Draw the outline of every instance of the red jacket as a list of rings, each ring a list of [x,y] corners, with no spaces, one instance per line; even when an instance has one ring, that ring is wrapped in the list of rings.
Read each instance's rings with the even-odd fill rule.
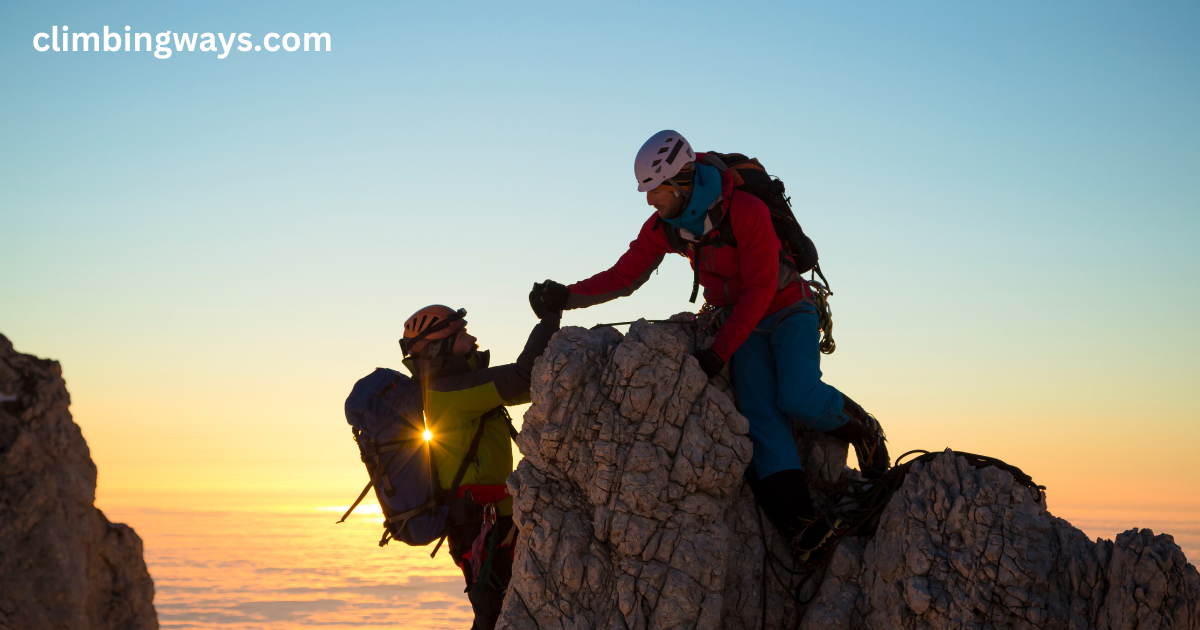
[[[711,348],[727,362],[764,317],[811,295],[810,289],[803,280],[791,282],[778,290],[781,245],[772,225],[767,205],[753,195],[735,189],[727,174],[723,177],[722,196],[730,221],[722,226],[732,229],[737,246],[707,246],[700,249],[699,280],[704,289],[704,300],[715,307],[733,306],[732,311],[714,340]],[[586,306],[629,294],[643,283],[668,253],[684,254],[696,269],[696,249],[689,243],[682,252],[671,246],[664,231],[673,228],[654,214],[644,223],[638,236],[613,267],[568,287],[572,293],[599,299],[571,299],[568,307]],[[711,237],[720,227],[703,236]]]

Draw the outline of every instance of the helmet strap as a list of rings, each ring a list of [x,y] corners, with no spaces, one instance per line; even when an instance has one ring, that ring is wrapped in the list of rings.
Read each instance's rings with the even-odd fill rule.
[[[677,198],[683,198],[685,207],[690,202],[691,192],[690,192],[682,188],[682,186],[674,179],[680,175],[678,173],[675,177],[669,178],[665,181],[668,183],[674,188],[675,196]],[[690,173],[690,180],[692,189],[694,189],[696,175],[696,171],[694,168]]]
[[[674,196],[677,198],[683,198],[684,202],[684,209],[686,209],[687,205],[690,201],[690,194],[686,191],[677,183],[671,179],[666,180],[674,189]]]
[[[438,356],[449,356],[453,355],[453,348],[457,339],[461,334],[461,330],[448,337],[440,340],[441,344],[442,344],[437,353]]]

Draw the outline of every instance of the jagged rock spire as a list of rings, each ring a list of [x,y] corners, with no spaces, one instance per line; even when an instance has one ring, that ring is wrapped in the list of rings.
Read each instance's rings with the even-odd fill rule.
[[[142,541],[131,527],[110,522],[94,505],[97,472],[87,445],[68,409],[70,399],[57,362],[17,353],[7,338],[0,334],[0,628],[61,630],[154,630],[159,627],[153,603],[154,587],[142,556]]]

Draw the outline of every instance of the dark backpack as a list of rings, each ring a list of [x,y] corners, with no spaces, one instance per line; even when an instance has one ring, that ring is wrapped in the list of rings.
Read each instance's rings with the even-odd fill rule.
[[[730,170],[734,171],[734,188],[753,195],[762,201],[768,208],[774,230],[781,243],[782,251],[779,262],[797,275],[814,271],[825,279],[819,267],[817,250],[811,239],[805,235],[791,207],[790,197],[786,196],[784,183],[779,179],[770,175],[756,158],[751,158],[739,153],[726,154],[709,152],[698,162],[718,168],[722,173]],[[736,247],[737,243],[729,224],[730,218],[727,212],[717,230],[717,234],[690,244],[698,249],[702,247],[726,245]],[[672,246],[681,251],[687,244],[671,226],[660,219],[659,223],[664,229]],[[693,288],[690,301],[694,303],[698,292],[699,278],[699,266],[696,262]],[[781,277],[781,282],[790,281],[791,273]]]
[[[371,479],[338,524],[346,520],[373,486],[385,519],[385,531],[379,544],[384,547],[392,538],[413,546],[423,546],[446,536],[447,499],[455,495],[469,465],[475,462],[479,443],[487,423],[492,419],[505,418],[508,422],[511,437],[515,432],[507,413],[502,406],[492,410],[482,416],[476,433],[448,492],[441,490],[429,444],[424,437],[425,425],[419,384],[395,370],[377,367],[374,372],[356,382],[345,404],[345,414]]]

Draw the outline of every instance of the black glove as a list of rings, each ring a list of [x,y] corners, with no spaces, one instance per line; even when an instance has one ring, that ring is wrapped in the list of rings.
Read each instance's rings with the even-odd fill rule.
[[[710,348],[696,351],[693,356],[698,360],[701,367],[709,378],[716,376],[723,368],[726,362],[720,358],[718,354]]]
[[[552,280],[547,280],[543,283],[535,283],[529,295],[530,304],[536,316],[540,319],[544,319],[549,316],[559,317],[566,306],[570,293],[569,289],[565,286]]]

